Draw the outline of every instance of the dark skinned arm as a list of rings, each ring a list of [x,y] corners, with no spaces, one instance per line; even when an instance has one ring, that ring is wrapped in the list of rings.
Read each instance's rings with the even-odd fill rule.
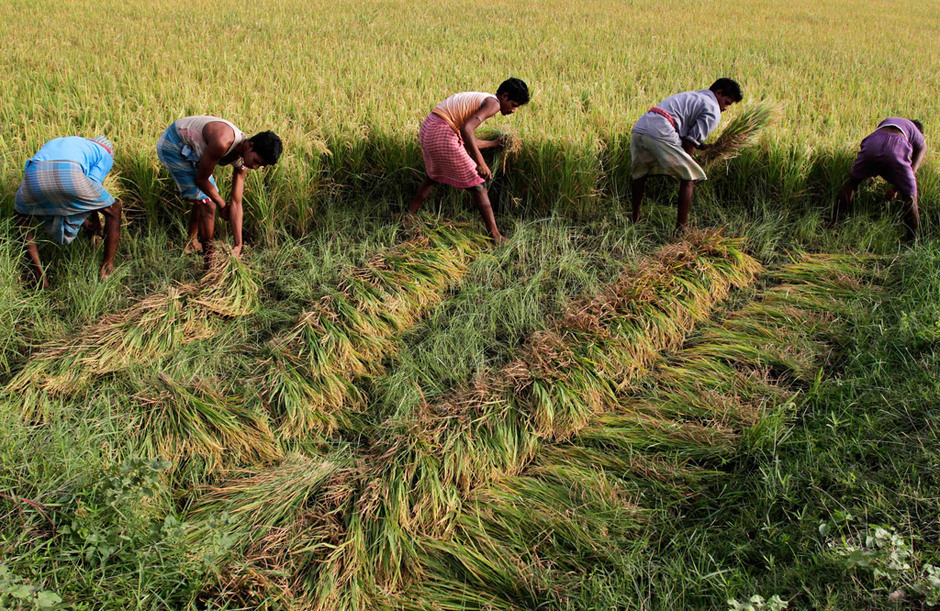
[[[207,124],[203,129],[203,137],[206,143],[206,149],[197,166],[197,174],[194,182],[198,188],[204,192],[218,207],[224,209],[227,204],[209,180],[216,167],[235,141],[235,131],[225,123],[214,121]]]
[[[242,248],[242,231],[243,209],[242,203],[247,169],[243,167],[233,169],[233,175],[229,208],[223,210],[232,230],[233,238],[233,243],[232,254],[237,257],[240,256]]]
[[[917,172],[922,163],[926,153],[926,145],[917,152],[912,162],[912,170],[915,174]]]
[[[492,173],[483,159],[481,149],[493,148],[500,145],[498,140],[488,141],[477,139],[475,135],[476,129],[487,119],[495,115],[500,110],[500,103],[494,98],[487,98],[481,105],[477,112],[467,120],[461,128],[460,132],[465,148],[470,156],[477,164],[477,172],[483,178],[488,180],[492,177]]]
[[[102,280],[108,277],[114,270],[113,264],[119,240],[121,224],[122,206],[119,202],[116,202],[109,207],[101,210],[105,217],[104,234],[104,257],[100,273],[100,277]]]
[[[688,140],[682,139],[682,149],[690,156],[692,156],[695,149],[696,149],[696,145],[692,142]]]

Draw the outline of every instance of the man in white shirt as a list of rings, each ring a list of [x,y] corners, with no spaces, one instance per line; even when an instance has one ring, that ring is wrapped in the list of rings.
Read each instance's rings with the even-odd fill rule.
[[[672,176],[680,180],[676,231],[684,229],[691,205],[694,183],[706,179],[705,173],[691,155],[695,148],[704,148],[703,142],[718,125],[722,112],[730,105],[739,101],[743,98],[739,84],[729,78],[719,78],[707,90],[683,92],[672,96],[653,107],[638,120],[632,129],[631,148],[632,170],[632,218],[634,222],[638,220],[645,188],[646,177],[650,175],[663,175]]]

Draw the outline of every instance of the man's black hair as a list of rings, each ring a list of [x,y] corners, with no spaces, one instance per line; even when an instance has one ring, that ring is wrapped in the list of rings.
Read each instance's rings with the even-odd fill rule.
[[[530,99],[529,89],[525,82],[518,78],[512,77],[501,83],[497,91],[497,96],[507,93],[509,99],[523,105],[528,103]]]
[[[912,120],[912,122],[923,135],[924,133],[924,128],[922,122],[918,120]]]
[[[283,147],[281,139],[272,131],[265,131],[254,135],[249,140],[252,144],[252,150],[259,154],[267,166],[275,165],[282,153]]]
[[[734,80],[727,78],[720,78],[714,82],[709,89],[713,92],[721,91],[724,94],[732,98],[735,102],[739,102],[744,98],[739,84]]]

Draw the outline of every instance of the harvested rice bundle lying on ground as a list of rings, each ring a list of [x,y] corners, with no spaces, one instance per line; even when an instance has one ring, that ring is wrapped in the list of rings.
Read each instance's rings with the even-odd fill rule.
[[[153,387],[142,390],[133,399],[139,410],[139,423],[135,443],[136,447],[148,457],[160,456],[177,465],[186,460],[196,458],[203,459],[210,471],[227,464],[246,462],[264,462],[278,459],[281,454],[264,414],[246,407],[239,397],[225,396],[217,391],[218,381],[199,380],[184,384],[165,374],[161,374]]]
[[[777,115],[776,107],[766,101],[739,109],[735,115],[720,132],[716,138],[696,156],[702,164],[712,164],[723,161],[727,161],[736,157],[747,147],[752,145],[757,139],[762,131],[774,122]]]
[[[622,398],[613,410],[598,417],[567,442],[545,447],[526,471],[471,493],[457,519],[455,529],[444,538],[419,535],[415,555],[421,564],[411,570],[422,576],[404,595],[386,603],[399,609],[423,609],[425,600],[434,600],[438,609],[470,600],[486,601],[486,608],[551,607],[578,593],[593,570],[618,563],[616,539],[630,536],[648,512],[634,503],[644,489],[652,489],[658,498],[679,499],[719,473],[709,468],[740,452],[741,431],[767,418],[775,420],[782,409],[786,413],[796,391],[790,382],[810,383],[833,346],[824,340],[852,323],[852,316],[877,299],[878,260],[847,257],[806,258],[773,274],[790,282],[769,287],[758,299],[711,326],[651,374],[649,391]],[[788,363],[776,357],[796,346],[806,353]],[[785,369],[796,377],[764,377],[768,365]],[[724,402],[709,405],[716,392],[724,395]],[[728,414],[721,413],[737,400],[743,401]],[[792,316],[790,326],[779,322]]]
[[[85,330],[77,337],[46,342],[27,362],[23,368],[5,387],[4,394],[24,396],[25,408],[29,412],[30,398],[37,399],[43,394],[57,394],[75,392],[86,386],[94,377],[123,370],[135,364],[154,360],[185,343],[209,336],[214,332],[207,320],[186,309],[184,297],[178,289],[173,288],[165,292],[145,298],[121,313],[108,316],[99,323]]]
[[[483,485],[519,474],[532,460],[544,438],[567,438],[583,428],[598,411],[609,411],[619,385],[648,368],[660,350],[678,346],[694,324],[706,318],[731,287],[752,283],[761,266],[740,251],[740,242],[712,233],[691,234],[682,244],[664,247],[616,285],[631,297],[621,298],[615,290],[598,301],[588,322],[573,315],[560,318],[551,332],[535,335],[521,358],[452,397],[417,414],[408,422],[389,422],[381,428],[385,438],[377,440],[360,462],[358,472],[345,479],[342,492],[324,490],[323,495],[345,498],[337,510],[343,528],[321,533],[322,525],[306,530],[305,551],[293,560],[298,563],[298,583],[314,601],[328,601],[325,607],[366,608],[413,577],[420,566],[415,537],[442,537],[456,528],[467,496]],[[672,315],[679,323],[649,323],[656,312]],[[564,323],[578,318],[579,324],[569,329]],[[620,351],[612,356],[604,353],[605,349]],[[608,365],[594,367],[604,358]]]
[[[109,315],[77,336],[51,340],[43,343],[5,388],[4,393],[9,395],[15,393],[24,397],[24,411],[29,412],[38,405],[43,394],[56,394],[76,392],[85,387],[96,376],[116,373],[138,364],[151,362],[190,342],[211,337],[219,328],[207,313],[230,317],[247,315],[257,307],[259,286],[250,268],[230,255],[219,254],[208,274],[199,282],[173,287],[140,300],[122,312]]]
[[[369,259],[365,266],[351,270],[340,290],[329,292],[285,334],[271,341],[267,359],[259,365],[261,385],[272,411],[281,422],[281,432],[290,438],[314,431],[328,433],[335,428],[350,426],[361,403],[361,397],[354,384],[356,377],[381,374],[383,359],[394,351],[394,336],[413,325],[465,274],[471,261],[488,244],[482,234],[445,224],[414,226],[416,236]]]
[[[218,315],[232,318],[246,316],[254,313],[260,305],[260,288],[256,272],[244,262],[228,253],[217,251],[213,256],[209,270],[199,282],[187,292],[193,295],[189,302],[199,305]]]

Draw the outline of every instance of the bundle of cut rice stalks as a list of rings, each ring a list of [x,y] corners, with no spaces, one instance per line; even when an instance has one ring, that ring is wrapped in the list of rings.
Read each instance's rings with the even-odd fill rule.
[[[232,318],[246,316],[254,313],[260,305],[260,286],[257,280],[255,271],[243,261],[227,252],[215,251],[208,271],[195,286],[189,286],[187,291],[193,295],[190,301],[218,315]]]
[[[97,376],[115,373],[136,364],[156,360],[181,345],[210,336],[215,332],[209,321],[186,307],[185,300],[179,289],[172,288],[167,291],[145,298],[121,313],[109,315],[99,323],[81,332],[80,336],[53,340],[44,343],[5,387],[4,393],[9,395],[20,394],[24,396],[24,409],[29,413],[31,401],[46,393],[54,395],[75,392],[83,388]]]
[[[508,129],[495,131],[494,136],[502,142],[502,146],[499,148],[494,156],[492,167],[493,174],[505,174],[510,165],[517,159],[522,149],[522,139],[512,131]],[[488,140],[491,135],[486,135]]]
[[[417,565],[411,570],[422,577],[403,593],[384,603],[396,609],[425,609],[431,596],[437,608],[457,608],[468,600],[482,600],[493,609],[562,605],[599,566],[617,561],[607,554],[619,538],[632,536],[646,511],[633,500],[652,494],[661,500],[689,495],[721,473],[714,468],[730,457],[740,454],[744,430],[767,420],[779,424],[781,410],[790,414],[798,380],[810,384],[832,347],[823,341],[878,298],[879,262],[873,258],[810,256],[773,274],[788,281],[765,290],[758,299],[710,326],[663,364],[654,368],[648,387],[636,394],[620,395],[618,402],[565,442],[546,445],[527,469],[469,494],[456,519],[456,528],[444,538],[425,531],[417,534]],[[798,358],[778,358],[798,351]],[[839,315],[830,314],[835,301]],[[777,375],[765,375],[771,367]]]
[[[213,336],[219,327],[209,314],[230,317],[245,316],[255,311],[259,303],[259,287],[253,271],[244,263],[228,254],[221,253],[214,260],[209,272],[199,282],[173,287],[140,300],[122,312],[109,315],[77,336],[53,339],[43,343],[5,387],[4,394],[19,394],[24,399],[24,410],[31,418],[38,415],[41,395],[48,393],[54,395],[76,392],[85,387],[96,376],[116,373],[138,364],[151,362],[188,343]]]
[[[422,225],[412,229],[417,235],[403,243],[370,258],[365,266],[351,270],[340,289],[324,295],[315,308],[303,313],[294,328],[270,342],[268,357],[260,366],[261,387],[272,411],[281,423],[281,432],[289,438],[315,431],[328,434],[335,428],[352,426],[362,398],[354,383],[355,378],[382,373],[383,359],[395,350],[394,336],[415,324],[426,312],[443,298],[447,289],[460,281],[472,260],[488,244],[484,235],[441,223],[436,226]]]
[[[200,380],[184,384],[161,372],[156,386],[137,395],[134,399],[140,411],[136,439],[137,446],[146,456],[160,456],[176,464],[194,458],[203,459],[210,471],[226,464],[268,462],[280,458],[281,452],[268,425],[266,416],[245,406],[239,397],[227,396],[217,390],[218,381]]]
[[[696,156],[703,165],[711,165],[737,157],[743,149],[754,144],[762,132],[776,120],[777,110],[775,106],[768,102],[761,102],[740,109],[713,141],[705,143],[709,145]]]

